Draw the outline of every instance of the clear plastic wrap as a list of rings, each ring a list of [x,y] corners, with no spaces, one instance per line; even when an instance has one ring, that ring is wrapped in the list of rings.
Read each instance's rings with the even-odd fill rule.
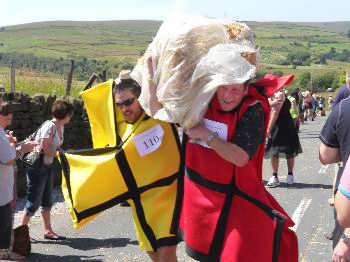
[[[258,53],[254,46],[253,32],[243,23],[229,22],[201,17],[185,16],[174,16],[169,18],[163,23],[154,39],[147,49],[144,57],[139,60],[131,75],[143,87],[139,100],[146,113],[150,114],[149,105],[149,92],[148,83],[149,75],[145,57],[152,56],[154,75],[153,80],[157,87],[157,98],[163,107],[153,117],[169,122],[178,123],[185,128],[190,128],[200,121],[208,105],[218,86],[233,83],[242,83],[254,77],[256,72],[256,65],[258,57]]]

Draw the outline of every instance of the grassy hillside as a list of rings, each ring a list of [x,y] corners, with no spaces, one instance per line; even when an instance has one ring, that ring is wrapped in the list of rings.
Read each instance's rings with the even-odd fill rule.
[[[34,23],[22,25],[6,27],[0,33],[0,52],[17,52],[32,53],[38,56],[68,59],[76,57],[85,57],[91,59],[117,61],[125,59],[134,61],[145,49],[145,48],[152,39],[161,22],[153,21],[140,21],[116,21],[94,22],[71,22],[65,21]]]
[[[0,52],[16,52],[31,53],[37,56],[68,59],[76,57],[85,57],[91,59],[114,61],[135,61],[146,48],[162,22],[156,21],[140,21],[116,21],[94,22],[74,22],[64,21],[36,23],[6,27],[0,33]],[[286,57],[289,52],[297,50],[308,50],[315,56],[329,51],[332,46],[338,50],[350,49],[350,38],[345,37],[344,32],[350,29],[350,22],[318,23],[259,22],[258,22],[247,22],[252,28],[256,34],[257,44],[261,47],[263,63],[273,64]]]

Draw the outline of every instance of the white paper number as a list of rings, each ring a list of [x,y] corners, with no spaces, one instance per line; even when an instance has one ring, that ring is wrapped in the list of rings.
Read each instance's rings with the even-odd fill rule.
[[[159,148],[162,143],[164,132],[164,131],[160,125],[157,125],[136,136],[133,139],[135,145],[138,152],[141,157],[145,156],[153,152]]]
[[[228,130],[228,126],[226,124],[219,122],[207,119],[203,119],[203,123],[206,128],[221,139],[225,141],[227,141]],[[206,144],[207,143],[202,141],[198,143],[207,148],[211,148]]]

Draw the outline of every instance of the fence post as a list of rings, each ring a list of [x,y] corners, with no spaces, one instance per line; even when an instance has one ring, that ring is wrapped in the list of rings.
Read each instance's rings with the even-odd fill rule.
[[[11,77],[10,83],[11,81],[11,85],[10,88],[11,92],[15,92],[15,68],[13,63],[12,62],[10,70],[11,72],[10,76],[11,75],[10,79]]]
[[[74,60],[70,60],[70,68],[68,74],[67,80],[66,91],[66,96],[70,96],[71,87],[73,74],[74,68]]]
[[[107,74],[106,70],[103,70],[102,73],[99,74],[99,77],[103,83],[104,82],[107,80]]]

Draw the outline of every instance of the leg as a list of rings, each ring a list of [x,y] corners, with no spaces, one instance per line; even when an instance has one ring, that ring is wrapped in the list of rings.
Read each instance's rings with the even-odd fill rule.
[[[280,185],[280,183],[278,177],[279,159],[279,157],[278,152],[277,154],[272,156],[271,159],[271,164],[273,172],[273,174],[270,178],[267,184],[268,187],[276,187]]]
[[[148,254],[154,262],[177,262],[176,251],[176,245],[172,245],[174,246],[165,246],[161,247],[155,252],[148,252]]]
[[[294,157],[291,157],[287,158],[287,164],[288,170],[288,174],[293,174],[295,159]]]
[[[278,155],[276,156],[272,156],[271,159],[271,164],[273,173],[276,174],[278,173],[279,163],[279,157]]]
[[[9,249],[11,241],[12,223],[12,211],[11,204],[9,203],[3,206],[0,206],[0,219],[1,223],[0,230],[0,249]]]
[[[147,252],[147,253],[153,262],[159,262],[159,260],[160,262],[159,257],[157,252]]]
[[[42,211],[41,213],[43,221],[44,230],[44,234],[55,235],[57,235],[53,232],[51,224],[51,215],[52,199],[53,183],[53,179],[52,168],[47,168],[46,178],[44,190],[42,197],[41,204],[42,202]]]
[[[13,210],[10,203],[7,204],[3,206],[0,206],[0,219],[1,223],[0,230],[0,261],[6,260],[15,261],[21,261],[25,259],[25,257],[18,254],[10,250],[11,241],[12,227],[12,214]]]
[[[42,195],[44,191],[45,181],[44,176],[46,176],[39,171],[41,170],[32,169],[28,169],[27,174],[27,200],[25,206],[25,211],[22,218],[21,223],[23,225],[27,225],[29,222],[32,215],[36,212],[39,207],[42,197]]]
[[[294,182],[294,178],[293,173],[295,160],[294,156],[287,156],[287,162],[288,172],[287,179],[286,181],[287,185],[292,185]]]

